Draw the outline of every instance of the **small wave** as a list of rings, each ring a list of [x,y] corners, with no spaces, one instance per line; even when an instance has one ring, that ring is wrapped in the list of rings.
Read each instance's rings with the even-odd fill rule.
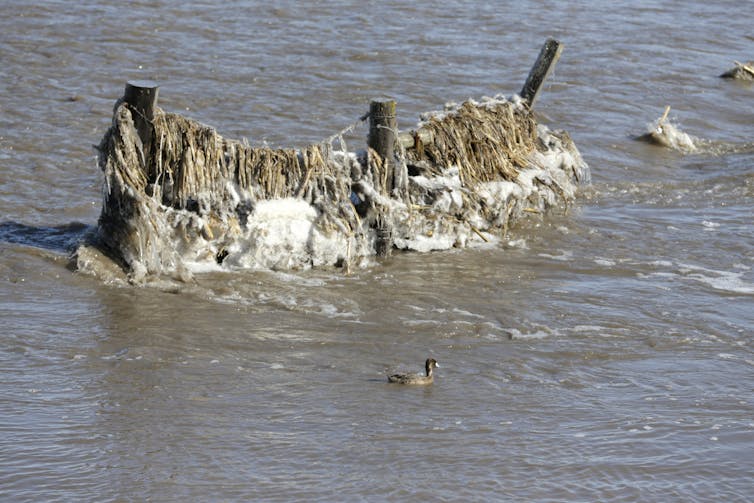
[[[0,241],[34,247],[59,252],[70,252],[84,239],[87,234],[93,232],[94,227],[78,222],[56,226],[49,226],[37,227],[14,222],[2,222],[0,226]]]
[[[524,333],[517,329],[508,329],[509,338],[513,340],[520,339],[528,340],[533,339],[543,339],[552,336],[553,334],[541,329],[532,332]]]
[[[734,294],[744,294],[749,295],[754,294],[754,283],[746,280],[744,276],[750,271],[750,268],[744,268],[736,266],[737,271],[729,271],[712,269],[685,263],[670,263],[666,261],[656,261],[649,264],[658,267],[668,267],[674,269],[670,271],[657,271],[645,276],[672,278],[681,278],[699,282],[711,287],[716,290],[722,291]]]
[[[735,293],[754,294],[754,284],[743,279],[743,275],[749,270],[742,270],[739,267],[739,272],[710,269],[704,267],[681,263],[679,265],[679,271],[684,277],[698,281],[707,284],[715,289],[729,291]]]
[[[557,255],[545,253],[540,253],[537,255],[543,258],[548,258],[553,260],[562,261],[570,261],[573,257],[573,252],[570,250],[561,250],[559,254]]]
[[[596,335],[605,338],[614,337],[617,335],[615,327],[611,329],[607,327],[599,325],[576,325],[572,327],[571,332],[577,335]]]
[[[527,250],[528,249],[528,245],[526,239],[522,238],[520,238],[516,239],[510,240],[505,243],[508,248],[515,248],[523,250]]]
[[[686,277],[706,284],[717,290],[740,294],[754,294],[754,284],[744,281],[741,273],[737,273],[722,271],[709,271],[712,275],[706,275],[702,273],[696,273],[688,274]]]
[[[606,267],[613,267],[617,264],[616,263],[615,261],[611,259],[601,258],[595,258],[594,260],[595,264]]]

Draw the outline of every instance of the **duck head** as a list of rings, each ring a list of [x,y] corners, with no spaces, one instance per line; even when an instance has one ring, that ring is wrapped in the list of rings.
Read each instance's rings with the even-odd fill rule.
[[[432,376],[434,367],[435,368],[439,368],[440,367],[436,360],[432,358],[428,358],[425,363],[426,376],[428,377]]]

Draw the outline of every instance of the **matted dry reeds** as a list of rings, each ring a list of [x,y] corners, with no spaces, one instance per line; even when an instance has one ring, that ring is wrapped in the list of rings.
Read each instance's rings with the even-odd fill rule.
[[[404,247],[412,248],[411,242],[442,233],[457,233],[457,239],[449,238],[452,246],[463,246],[470,231],[485,239],[478,229],[506,228],[515,208],[529,203],[504,201],[491,207],[488,194],[483,201],[475,189],[488,182],[516,182],[522,170],[532,166],[533,154],[540,146],[535,118],[526,103],[492,98],[479,103],[470,100],[450,110],[430,115],[419,127],[430,134],[402,153],[390,164],[369,148],[355,154],[334,148],[331,140],[298,149],[276,149],[221,137],[215,129],[156,107],[149,135],[143,141],[134,122],[135,111],[122,100],[116,103],[112,127],[107,131],[99,147],[99,164],[105,175],[104,203],[99,222],[99,241],[139,279],[150,273],[180,270],[188,254],[193,262],[216,258],[218,264],[231,253],[258,250],[252,228],[246,225],[258,205],[267,200],[300,200],[316,211],[307,245],[312,256],[317,255],[316,245],[325,235],[347,251],[326,250],[310,264],[347,262],[354,256],[374,254],[387,234],[400,239]],[[421,177],[446,181],[449,170],[455,173],[460,187],[447,187],[442,183],[409,183],[400,190],[388,186],[388,171],[396,165],[405,171],[407,165],[422,165]],[[449,206],[434,203],[450,195]],[[572,144],[557,148],[572,149],[581,160]],[[519,183],[531,186],[531,176]],[[530,197],[530,189],[524,189],[521,197]]]
[[[468,100],[451,112],[433,115],[420,127],[430,132],[431,143],[422,143],[420,137],[416,136],[417,148],[407,151],[407,159],[411,161],[429,161],[431,167],[458,166],[462,183],[469,186],[482,182],[516,179],[519,170],[527,165],[527,158],[535,147],[537,137],[536,122],[530,109],[525,106],[518,106],[510,101],[492,100],[479,104]]]

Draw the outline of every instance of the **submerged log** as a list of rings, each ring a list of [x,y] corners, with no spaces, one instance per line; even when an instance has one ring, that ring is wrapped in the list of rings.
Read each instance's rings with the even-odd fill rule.
[[[406,132],[399,132],[398,139],[399,143],[406,149],[415,148],[420,141],[423,144],[432,143],[433,139],[431,131],[424,129],[418,129],[418,130]]]

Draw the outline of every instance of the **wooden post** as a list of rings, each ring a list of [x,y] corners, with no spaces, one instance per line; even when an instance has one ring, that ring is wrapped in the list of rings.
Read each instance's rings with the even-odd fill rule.
[[[128,81],[125,86],[124,101],[128,105],[132,112],[132,117],[144,149],[144,156],[145,162],[149,165],[148,161],[151,157],[151,148],[152,144],[154,111],[157,105],[159,86],[155,83],[151,81]]]
[[[127,81],[125,88],[124,99],[130,106],[136,110],[147,120],[152,121],[154,114],[154,108],[156,107],[159,88],[157,84],[151,81]]]
[[[394,185],[394,169],[395,165],[394,156],[394,151],[396,139],[397,126],[396,111],[396,102],[393,100],[374,100],[370,103],[369,116],[369,123],[368,146],[374,150],[382,157],[386,174],[386,189],[390,194]]]
[[[392,193],[395,181],[395,166],[394,152],[396,141],[397,126],[396,109],[396,102],[392,100],[374,100],[370,103],[369,116],[369,125],[368,146],[374,150],[382,157],[386,183],[385,189],[388,193]],[[377,221],[375,248],[376,254],[381,257],[388,257],[393,247],[392,230],[387,222]]]
[[[378,222],[376,229],[375,251],[377,256],[385,258],[390,257],[393,246],[393,242],[392,227],[384,222]]]
[[[530,72],[521,92],[521,97],[525,100],[529,102],[529,106],[532,108],[543,83],[557,62],[561,54],[563,47],[561,43],[552,38],[548,38],[544,44],[538,57]]]

